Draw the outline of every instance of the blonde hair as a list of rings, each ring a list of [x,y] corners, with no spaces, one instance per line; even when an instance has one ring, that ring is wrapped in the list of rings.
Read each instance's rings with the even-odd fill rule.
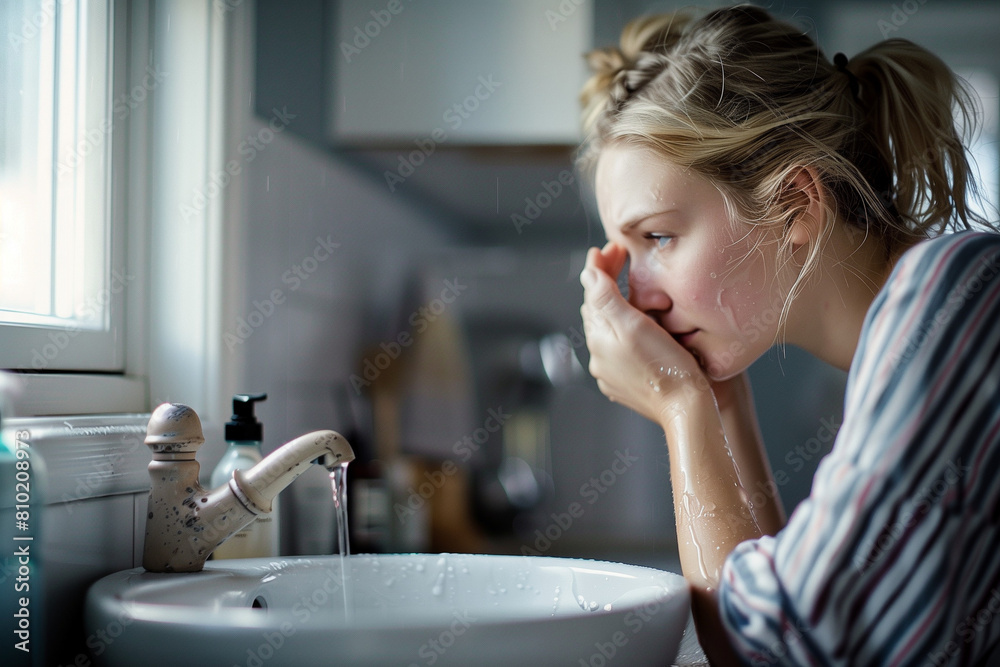
[[[754,6],[742,5],[712,11],[699,18],[683,13],[643,17],[625,26],[619,48],[599,49],[586,55],[593,74],[581,93],[586,140],[578,152],[577,166],[591,178],[601,149],[617,142],[649,148],[674,164],[708,178],[721,190],[732,218],[758,224],[788,225],[806,203],[789,195],[788,182],[803,165],[815,169],[833,204],[826,212],[881,240],[888,257],[917,240],[952,228],[970,228],[971,223],[986,224],[969,209],[969,197],[977,193],[962,135],[974,130],[976,105],[967,88],[936,55],[906,40],[885,40],[848,60],[839,55],[832,64],[804,32]],[[822,238],[811,247],[782,314],[817,262]],[[965,118],[956,125],[953,109]],[[825,225],[824,239],[833,226]]]

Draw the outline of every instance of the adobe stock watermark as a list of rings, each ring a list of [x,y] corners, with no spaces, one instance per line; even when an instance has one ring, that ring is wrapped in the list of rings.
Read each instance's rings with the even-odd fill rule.
[[[522,233],[524,227],[530,225],[541,216],[542,212],[548,208],[567,189],[575,183],[574,175],[568,170],[563,170],[558,174],[557,178],[550,181],[542,181],[541,190],[533,197],[526,197],[523,215],[514,212],[509,216],[518,234]]]
[[[94,657],[99,657],[105,653],[111,645],[123,635],[132,624],[135,611],[135,603],[128,600],[122,600],[123,611],[115,618],[110,621],[102,628],[98,629],[87,637],[85,641],[86,646]],[[77,655],[72,665],[90,665],[91,661],[86,654],[81,653]]]
[[[356,57],[393,22],[393,18],[404,12],[405,6],[401,0],[389,0],[383,9],[368,11],[373,20],[366,22],[362,25],[354,25],[351,42],[341,41],[339,45],[340,50],[347,63],[352,63],[352,58]]]
[[[959,636],[964,644],[970,644],[979,632],[991,626],[1000,613],[1000,589],[994,587],[990,592],[990,598],[984,606],[973,614],[971,614],[955,627],[954,634]],[[940,652],[931,651],[928,655],[929,664],[935,667],[943,667],[952,663],[952,659],[959,655],[962,645],[954,640],[949,640],[942,648]]]
[[[446,280],[439,296],[411,313],[407,319],[410,329],[399,332],[394,339],[381,342],[379,346],[380,351],[372,356],[368,356],[363,360],[361,374],[354,373],[348,378],[356,393],[360,395],[362,389],[370,386],[402,354],[403,350],[413,345],[415,337],[425,332],[430,325],[439,318],[456,299],[467,289],[468,285],[462,285],[457,277],[453,280]]]
[[[416,486],[410,485],[406,502],[396,502],[393,508],[397,518],[401,524],[414,515],[444,486],[447,480],[459,471],[459,466],[453,459],[443,461],[439,470],[425,471],[424,478]],[[455,459],[462,463],[467,463],[489,438],[491,434],[498,432],[512,415],[505,413],[501,406],[487,410],[487,416],[482,425],[453,444],[452,451]]]
[[[766,336],[770,345],[776,341],[777,328],[786,299],[778,293],[772,293],[765,307],[751,316],[748,321],[738,323],[742,339],[731,341],[727,347],[713,352],[700,360],[703,367],[710,376],[721,377],[731,374],[737,367],[744,365],[752,351],[750,347]],[[711,274],[712,279],[725,280],[727,286],[741,287],[751,285],[753,280],[750,267],[746,266],[736,275],[725,273],[718,276]],[[736,322],[735,313],[730,310],[729,315]],[[721,306],[725,311],[730,306]]]
[[[561,0],[555,10],[551,9],[547,9],[544,14],[551,31],[555,32],[561,24],[566,22],[579,8],[586,0]]]
[[[123,122],[134,110],[142,105],[148,97],[167,77],[170,73],[158,71],[154,66],[147,66],[143,80],[126,93],[113,100],[111,115],[103,120],[99,126],[88,130],[66,155],[61,156],[58,165],[58,173],[60,177],[67,175],[76,169],[84,159],[102,145],[113,130],[115,122]]]
[[[264,151],[271,142],[296,118],[297,114],[289,113],[286,106],[279,110],[275,107],[265,127],[260,128],[255,134],[247,135],[237,148],[237,152],[240,158],[228,160],[224,167],[212,173],[204,186],[196,187],[190,203],[180,202],[179,211],[185,222],[188,222],[205,210],[210,202],[225,190],[235,177],[241,174],[244,168],[252,162],[260,152]]]
[[[243,664],[247,667],[262,667],[277,654],[291,636],[297,632],[297,627],[308,623],[314,614],[320,612],[332,603],[340,607],[344,602],[344,592],[341,584],[342,576],[339,570],[327,569],[325,579],[308,593],[300,595],[292,604],[291,611],[296,623],[284,620],[275,630],[260,632],[261,641],[256,645],[247,648]],[[279,561],[271,564],[272,568],[277,569],[286,565],[287,561]]]
[[[459,640],[478,619],[467,610],[462,611],[453,611],[451,624],[435,636],[431,638],[420,647],[417,652],[418,657],[422,659],[424,664],[429,666],[436,664],[441,657]],[[411,662],[408,667],[419,667],[419,663]]]
[[[75,319],[79,321],[93,321],[97,320],[111,301],[113,296],[122,293],[130,282],[134,280],[135,276],[126,272],[122,269],[112,269],[108,286],[102,289],[95,295],[87,299],[76,309]],[[51,331],[46,335],[49,341],[39,348],[33,348],[31,354],[31,367],[36,370],[43,370],[56,360],[63,351],[69,348],[74,339],[82,332],[88,330],[76,324],[72,324],[59,330]]]
[[[783,461],[796,473],[801,472],[808,463],[826,454],[832,446],[841,425],[835,416],[820,418],[820,425],[815,434],[786,453]],[[770,502],[781,503],[779,488],[787,485],[793,479],[784,468],[776,468],[772,474],[772,479],[767,481],[758,480],[753,489],[745,489],[751,510],[756,510],[764,507]]]
[[[55,19],[58,5],[65,3],[69,0],[41,0],[38,11],[22,18],[20,34],[13,31],[8,33],[8,41],[15,50],[19,52],[22,46],[33,39]]]
[[[1000,260],[993,255],[983,259],[969,277],[950,291],[944,304],[937,310],[932,318],[921,323],[917,331],[905,338],[905,345],[893,351],[890,363],[894,368],[915,355],[926,341],[936,338],[971,297],[982,291],[985,285],[1000,273]]]
[[[275,313],[278,307],[287,301],[287,295],[282,288],[274,288],[266,298],[252,301],[252,308],[243,316],[238,316],[234,330],[223,332],[223,340],[229,352],[233,352],[237,346],[241,345]],[[316,236],[316,244],[311,253],[282,273],[280,279],[282,284],[287,285],[289,292],[296,292],[316,272],[321,264],[331,257],[333,253],[342,244],[331,241],[331,234],[325,238]]]
[[[938,503],[944,498],[948,491],[961,484],[973,467],[963,465],[960,459],[949,463],[936,480],[920,490],[915,497],[915,504],[908,503],[902,510],[898,519],[891,524],[882,528],[878,537],[859,546],[855,554],[854,565],[858,572],[863,573],[890,551],[907,531],[911,528]]]
[[[584,516],[587,506],[592,506],[606,494],[609,489],[615,485],[619,478],[629,471],[640,458],[630,454],[629,449],[615,450],[615,457],[608,467],[582,484],[578,492],[580,500],[569,503],[564,512],[550,513],[551,522],[542,528],[536,529],[534,535],[535,539],[532,545],[522,545],[521,555],[539,556],[546,552],[571,529],[574,522]]]
[[[445,129],[437,127],[427,137],[415,140],[416,149],[405,155],[399,153],[397,169],[384,171],[384,175],[389,192],[393,192],[409,178],[436,151],[438,146],[446,142],[449,136]],[[478,83],[471,94],[463,100],[448,107],[442,114],[442,120],[452,131],[456,131],[493,95],[496,90],[502,86],[502,82],[495,81],[492,74],[478,77]]]
[[[579,658],[578,664],[582,667],[606,667],[630,641],[661,613],[666,610],[666,603],[672,596],[668,590],[662,588],[655,597],[636,609],[630,611],[624,616],[622,621],[624,629],[613,632],[607,641],[596,641],[594,645],[595,651],[589,656],[585,658]],[[604,607],[608,610],[609,606]]]
[[[892,11],[887,19],[879,19],[877,25],[882,35],[883,39],[888,39],[891,33],[899,31],[909,20],[914,15],[918,12],[922,5],[926,4],[927,0],[904,0],[902,3],[892,5]]]

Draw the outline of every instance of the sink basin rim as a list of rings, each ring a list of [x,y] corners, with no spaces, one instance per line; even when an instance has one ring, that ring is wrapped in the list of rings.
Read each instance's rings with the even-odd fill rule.
[[[84,626],[96,648],[97,664],[109,667],[133,667],[140,658],[146,667],[172,667],[189,659],[193,650],[200,653],[202,664],[265,664],[269,667],[328,667],[332,664],[371,667],[425,664],[433,656],[438,667],[464,667],[469,664],[498,667],[514,664],[542,664],[571,667],[608,650],[616,651],[621,664],[668,664],[679,648],[691,612],[687,582],[680,575],[643,566],[564,557],[444,554],[353,555],[353,566],[371,558],[384,564],[396,558],[396,567],[356,569],[359,610],[366,612],[347,622],[336,595],[316,604],[318,613],[295,615],[293,604],[301,593],[317,594],[328,581],[315,579],[317,566],[339,576],[339,556],[327,556],[211,562],[201,573],[169,574],[149,573],[140,568],[113,573],[93,584],[88,592]],[[273,586],[266,611],[250,608],[251,603],[269,583]],[[399,572],[409,573],[383,597],[383,576]],[[592,611],[579,606],[580,598],[604,605]],[[445,580],[446,596],[432,590],[430,583]],[[506,594],[492,597],[496,583],[506,587]],[[463,562],[468,565],[468,586],[461,582]],[[200,595],[201,603],[185,603],[187,595]],[[289,572],[288,585],[273,583]],[[476,559],[484,561],[482,570],[472,565]],[[455,625],[461,614],[469,623]],[[415,569],[420,562],[435,566]],[[555,591],[555,599],[542,593]],[[332,663],[330,650],[339,657]]]

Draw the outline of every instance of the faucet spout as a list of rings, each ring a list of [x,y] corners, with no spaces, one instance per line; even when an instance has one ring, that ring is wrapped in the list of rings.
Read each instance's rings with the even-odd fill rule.
[[[236,470],[229,486],[241,501],[260,512],[270,512],[275,497],[314,462],[319,462],[332,472],[338,465],[347,464],[355,458],[353,451],[343,436],[331,430],[322,430],[303,435],[287,443],[247,471]]]
[[[153,459],[148,466],[151,480],[142,567],[151,572],[196,572],[202,570],[208,557],[220,544],[254,520],[259,513],[271,512],[273,499],[315,461],[331,470],[354,459],[354,453],[344,437],[332,431],[318,431],[301,436],[282,446],[247,471],[237,470],[229,482],[209,491],[198,482],[200,466],[195,458],[197,450],[204,441],[200,420],[194,410],[182,404],[162,404],[154,412],[147,427],[146,444],[153,450]]]

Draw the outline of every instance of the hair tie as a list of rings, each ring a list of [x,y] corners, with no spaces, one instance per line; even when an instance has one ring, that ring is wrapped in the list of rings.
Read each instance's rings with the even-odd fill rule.
[[[838,70],[848,76],[850,89],[853,97],[858,100],[859,92],[859,82],[857,78],[848,68],[848,59],[844,53],[838,51],[833,58],[833,63]]]

